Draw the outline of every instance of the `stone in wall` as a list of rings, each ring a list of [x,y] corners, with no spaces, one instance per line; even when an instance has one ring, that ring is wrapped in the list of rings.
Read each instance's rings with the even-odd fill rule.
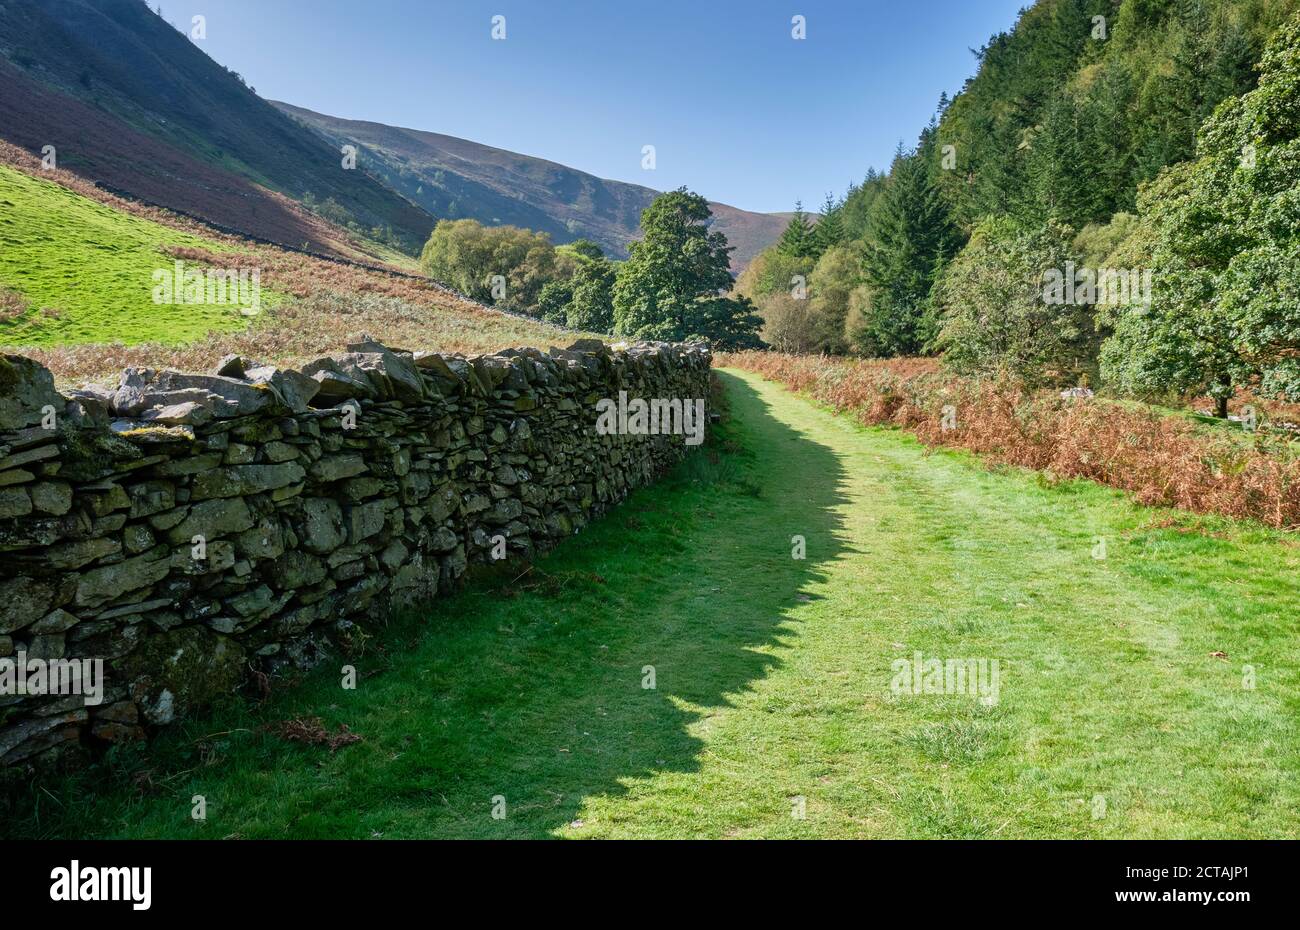
[[[504,537],[508,558],[530,558],[572,533],[680,460],[690,450],[682,435],[600,435],[595,429],[597,402],[619,396],[707,400],[710,357],[705,347],[643,343],[616,350],[589,339],[563,350],[520,348],[478,358],[406,352],[364,338],[341,352],[291,371],[228,356],[206,375],[135,367],[124,372],[115,390],[87,387],[61,396],[47,370],[25,357],[0,357],[0,665],[21,655],[49,664],[101,660],[105,676],[99,703],[62,695],[0,693],[0,766],[44,760],[100,744],[136,739],[239,688],[250,667],[266,671],[313,664],[353,625],[370,625],[383,606],[427,600],[455,586],[471,563],[490,561],[494,538]]]

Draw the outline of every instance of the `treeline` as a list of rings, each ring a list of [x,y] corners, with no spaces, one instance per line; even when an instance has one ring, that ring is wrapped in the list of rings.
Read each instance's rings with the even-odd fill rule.
[[[960,372],[1010,374],[1032,383],[1074,383],[1087,377],[1133,393],[1206,392],[1217,399],[1221,415],[1236,386],[1250,384],[1272,393],[1300,397],[1300,315],[1290,278],[1296,275],[1300,200],[1300,42],[1295,14],[1300,0],[1038,0],[1014,26],[977,51],[979,71],[953,100],[941,98],[936,116],[911,149],[899,148],[887,174],[873,172],[838,199],[829,196],[815,224],[799,211],[780,241],[755,259],[736,286],[759,305],[765,340],[781,350],[882,356],[941,353]]]
[[[748,298],[728,294],[733,282],[729,270],[731,248],[722,234],[708,230],[711,213],[705,198],[682,189],[661,195],[641,214],[642,239],[631,244],[627,261],[610,261],[596,243],[584,239],[556,247],[546,234],[511,226],[486,227],[474,220],[441,220],[421,253],[423,272],[481,301],[576,329],[628,338],[673,341],[705,341],[720,349],[758,348],[760,320]]]

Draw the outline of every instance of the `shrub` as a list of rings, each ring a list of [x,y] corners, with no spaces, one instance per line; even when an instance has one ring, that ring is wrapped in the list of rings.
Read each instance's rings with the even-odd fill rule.
[[[1071,380],[1078,363],[1092,354],[1089,335],[1094,331],[1090,305],[1048,302],[1045,293],[1045,276],[1053,270],[1064,277],[1072,254],[1072,232],[1052,222],[1037,230],[1023,230],[1007,217],[987,220],[976,229],[966,247],[945,270],[933,294],[940,327],[935,346],[944,352],[945,360],[957,373],[1006,376],[1033,386]]]
[[[759,313],[763,320],[761,339],[779,352],[801,354],[816,351],[817,340],[807,300],[799,300],[786,293],[776,293],[760,298],[757,305]]]
[[[577,259],[573,253],[559,254],[547,235],[512,226],[486,227],[474,220],[439,221],[424,248],[420,260],[422,270],[432,278],[449,285],[477,300],[517,311],[537,315],[542,288],[551,281],[568,279],[576,267]],[[494,278],[503,287],[494,289]]]

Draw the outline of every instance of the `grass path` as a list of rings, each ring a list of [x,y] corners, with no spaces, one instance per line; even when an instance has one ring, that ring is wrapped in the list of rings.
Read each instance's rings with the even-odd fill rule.
[[[354,662],[362,678],[356,691],[340,690],[336,668],[322,670],[255,711],[234,707],[163,736],[149,761],[128,758],[30,797],[19,821],[35,834],[132,836],[1105,837],[1300,836],[1300,591],[1296,542],[1266,530],[1134,507],[1115,492],[1085,483],[1049,484],[1031,473],[987,470],[963,453],[928,453],[904,434],[859,426],[750,375],[728,373],[733,450],[710,463],[703,454],[544,560],[544,582],[507,591],[486,584],[436,604],[433,616],[399,622]],[[926,657],[998,659],[1000,699],[991,707],[965,695],[891,695],[891,662],[920,650]],[[297,715],[321,715],[331,728],[344,723],[365,740],[336,751],[287,743],[258,728]],[[207,798],[207,821],[189,819],[194,794]],[[795,533],[806,537],[807,559],[790,558]],[[494,798],[504,798],[504,819],[492,818]],[[642,687],[651,665],[656,687]]]

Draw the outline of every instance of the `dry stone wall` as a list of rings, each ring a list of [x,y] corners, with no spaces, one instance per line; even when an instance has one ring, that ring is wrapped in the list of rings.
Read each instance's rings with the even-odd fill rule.
[[[386,604],[430,598],[454,585],[473,561],[490,562],[503,546],[509,559],[527,558],[570,534],[675,463],[691,448],[682,435],[609,434],[596,429],[601,400],[620,397],[708,401],[709,352],[700,346],[639,344],[615,351],[592,339],[546,353],[526,348],[471,358],[402,352],[367,339],[296,371],[254,366],[235,356],[209,375],[128,368],[116,391],[90,388],[59,394],[48,371],[24,356],[0,357],[0,673],[0,756],[0,765],[57,759],[72,749],[140,738],[149,728],[178,718],[239,687],[250,672],[313,664],[355,625],[366,625]],[[43,694],[32,678],[16,691],[14,676],[36,667],[90,670],[100,659],[104,683],[96,704],[77,694]]]

